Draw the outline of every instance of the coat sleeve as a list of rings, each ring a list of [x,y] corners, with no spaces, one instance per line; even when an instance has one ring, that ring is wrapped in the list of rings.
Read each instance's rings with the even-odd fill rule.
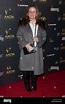
[[[43,30],[43,33],[42,31],[38,37],[39,40],[38,45],[40,47],[42,47],[46,40],[46,35],[47,37],[46,30]]]
[[[16,35],[16,39],[17,38],[19,42],[19,46],[20,50],[24,47],[25,47],[26,43],[27,44],[29,43],[25,40],[24,35],[22,31],[22,27],[20,25],[19,27]]]

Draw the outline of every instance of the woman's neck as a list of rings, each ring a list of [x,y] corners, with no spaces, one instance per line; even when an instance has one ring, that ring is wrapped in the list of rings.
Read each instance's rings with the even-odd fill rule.
[[[30,20],[30,23],[35,24],[36,22],[36,20]]]

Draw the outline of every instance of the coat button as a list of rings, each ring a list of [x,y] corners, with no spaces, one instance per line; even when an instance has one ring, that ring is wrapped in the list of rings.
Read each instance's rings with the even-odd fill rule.
[[[33,70],[33,67],[32,68]]]
[[[22,56],[20,59],[22,60]]]
[[[44,41],[44,38],[43,39]]]

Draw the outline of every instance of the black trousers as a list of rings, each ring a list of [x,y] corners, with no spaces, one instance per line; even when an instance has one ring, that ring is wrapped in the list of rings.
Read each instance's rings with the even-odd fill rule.
[[[26,89],[29,89],[31,86],[36,87],[37,87],[37,75],[34,75],[34,71],[29,72],[31,71],[24,71],[23,74],[23,78]]]

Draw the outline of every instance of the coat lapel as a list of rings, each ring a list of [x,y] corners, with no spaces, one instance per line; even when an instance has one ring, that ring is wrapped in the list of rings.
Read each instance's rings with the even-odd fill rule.
[[[27,28],[29,33],[32,38],[33,38],[33,34],[30,26],[28,23]]]

